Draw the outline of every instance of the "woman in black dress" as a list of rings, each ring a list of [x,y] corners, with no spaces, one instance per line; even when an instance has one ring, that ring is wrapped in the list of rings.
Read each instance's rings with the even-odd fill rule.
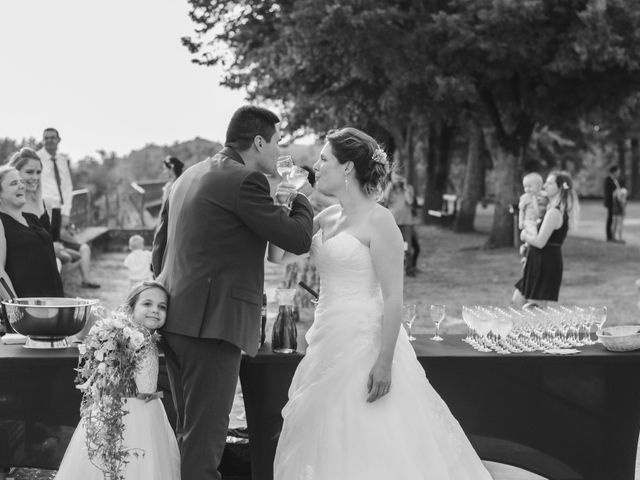
[[[538,232],[534,234],[523,230],[520,239],[530,245],[523,275],[516,285],[521,297],[517,299],[521,303],[535,304],[544,308],[548,301],[557,301],[563,274],[563,262],[561,248],[570,226],[575,224],[579,206],[571,177],[566,171],[554,171],[549,174],[544,185],[544,190],[549,201],[546,212]]]
[[[0,274],[19,297],[63,297],[62,281],[57,267],[52,238],[49,232],[36,220],[34,215],[23,215],[23,210],[26,202],[24,182],[16,168],[9,166],[1,166],[0,172]]]

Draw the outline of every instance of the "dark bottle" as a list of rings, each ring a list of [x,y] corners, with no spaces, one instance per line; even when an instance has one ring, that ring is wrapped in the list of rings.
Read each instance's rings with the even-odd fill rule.
[[[263,293],[262,307],[261,314],[261,330],[259,348],[263,346],[265,342],[266,338],[265,327],[266,329],[267,311],[267,297],[266,293]]]
[[[273,327],[272,340],[272,350],[276,353],[283,353],[287,354],[296,352],[297,346],[297,330],[293,313],[293,299],[296,289],[277,289],[277,296],[279,304],[279,309],[277,317]]]

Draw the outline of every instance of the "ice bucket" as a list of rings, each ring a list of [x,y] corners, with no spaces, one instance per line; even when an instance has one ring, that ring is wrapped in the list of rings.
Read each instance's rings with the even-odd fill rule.
[[[85,326],[88,320],[93,306],[97,304],[99,300],[76,298],[50,297],[23,297],[2,302],[10,325],[17,332],[28,337],[24,347],[31,348],[67,348],[69,344],[66,338],[80,332]]]

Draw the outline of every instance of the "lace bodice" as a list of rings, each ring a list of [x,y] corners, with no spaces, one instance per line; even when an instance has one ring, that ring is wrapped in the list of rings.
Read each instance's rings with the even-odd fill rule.
[[[145,355],[139,365],[134,376],[135,383],[139,393],[155,393],[157,389],[157,382],[159,369],[158,350],[154,347],[149,349],[148,349]]]

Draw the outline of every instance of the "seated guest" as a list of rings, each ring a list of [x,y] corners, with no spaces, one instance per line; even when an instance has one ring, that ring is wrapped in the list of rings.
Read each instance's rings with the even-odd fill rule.
[[[25,185],[18,171],[13,166],[1,166],[0,174],[0,277],[4,278],[18,297],[63,297],[62,282],[57,268],[52,236],[32,215],[23,215],[26,202]]]
[[[32,215],[31,220],[39,222],[42,227],[49,231],[54,240],[59,240],[60,232],[53,232],[51,222],[51,205],[43,199],[41,178],[42,168],[42,162],[36,151],[29,148],[22,148],[21,150],[13,154],[9,161],[9,165],[17,169],[25,185],[25,196],[26,202],[22,212],[26,215]],[[77,243],[77,248],[68,248],[56,241],[54,245],[56,256],[62,264],[67,264],[72,268],[78,268],[82,281],[81,286],[85,288],[98,288],[99,285],[91,281],[89,276],[91,251],[89,245]]]

